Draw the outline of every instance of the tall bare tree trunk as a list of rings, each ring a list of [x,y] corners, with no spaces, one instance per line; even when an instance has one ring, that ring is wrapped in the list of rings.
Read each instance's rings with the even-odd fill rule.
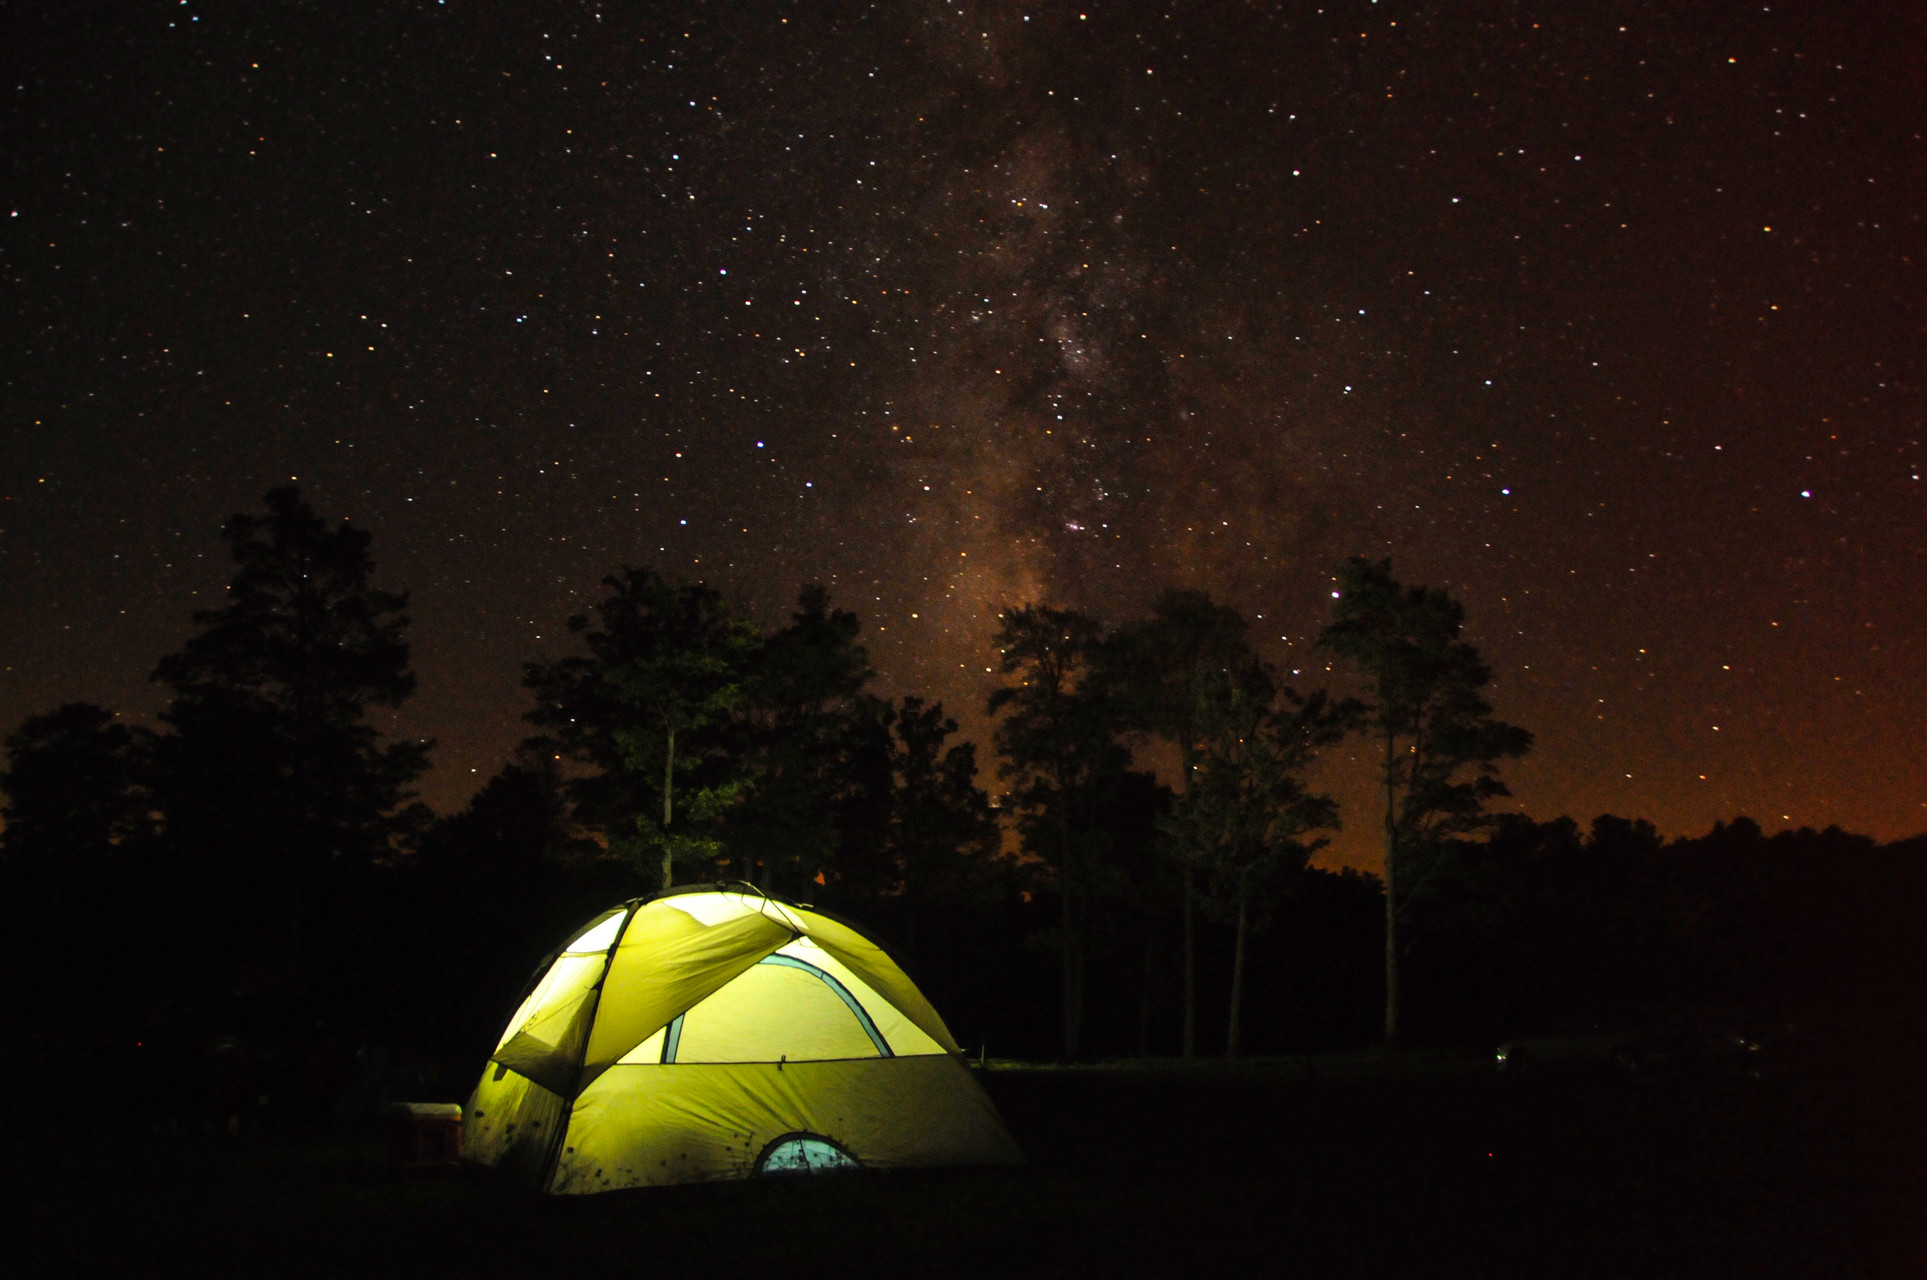
[[[1187,857],[1183,870],[1183,943],[1184,947],[1183,984],[1182,1055],[1186,1060],[1196,1056],[1195,946],[1193,869]]]
[[[298,856],[289,908],[289,925],[287,933],[287,976],[290,987],[299,988],[302,983],[306,954],[307,902],[310,890],[310,874],[306,851],[302,850]]]
[[[1079,885],[1072,866],[1072,851],[1067,814],[1060,821],[1060,851],[1061,952],[1063,1015],[1062,1053],[1066,1060],[1075,1060],[1081,1048],[1082,974],[1079,929],[1081,924],[1076,907]],[[1060,785],[1060,810],[1064,807],[1067,789]]]
[[[1194,870],[1190,856],[1181,853],[1183,886],[1182,901],[1183,945],[1182,1056],[1188,1060],[1196,1056],[1195,940],[1194,903]],[[1196,751],[1187,737],[1179,743],[1180,767],[1186,797],[1192,790]]]
[[[1247,929],[1247,892],[1241,889],[1238,902],[1230,999],[1230,1008],[1225,1055],[1228,1059],[1237,1057],[1241,1050],[1241,1016],[1242,988],[1246,951]]]
[[[662,890],[666,891],[673,886],[673,848],[670,835],[670,826],[673,815],[673,772],[675,752],[675,729],[668,729],[663,788],[663,820]]]
[[[1150,1030],[1154,1006],[1154,951],[1148,945],[1145,950],[1140,1005],[1137,1022],[1136,1056],[1143,1059],[1149,1056]]]
[[[1388,1045],[1396,1042],[1398,1031],[1398,966],[1396,872],[1397,842],[1394,737],[1387,733],[1385,771],[1386,803],[1384,823],[1385,837],[1385,855],[1384,878],[1386,911],[1385,934],[1385,995],[1384,1038]]]
[[[1083,1048],[1083,947],[1079,947],[1079,940],[1066,910],[1064,929],[1064,1060],[1074,1063]]]

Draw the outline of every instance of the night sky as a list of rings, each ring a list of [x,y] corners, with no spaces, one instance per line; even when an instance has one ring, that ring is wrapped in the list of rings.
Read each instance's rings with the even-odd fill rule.
[[[998,608],[1044,600],[1123,620],[1165,585],[1201,586],[1247,613],[1267,651],[1306,683],[1331,679],[1309,648],[1345,555],[1391,556],[1400,578],[1451,589],[1496,674],[1494,703],[1539,743],[1508,775],[1525,812],[1644,815],[1675,835],[1745,812],[1769,828],[1835,823],[1886,838],[1927,829],[1927,636],[1923,636],[1927,32],[1913,3],[1088,4],[168,3],[8,5],[0,219],[6,331],[0,465],[0,726],[77,698],[149,718],[162,704],[147,675],[228,577],[219,522],[293,479],[321,512],[371,529],[381,584],[410,591],[418,691],[393,728],[439,741],[424,796],[448,811],[498,768],[524,732],[520,664],[569,651],[564,624],[623,563],[711,581],[773,624],[805,580],[861,613],[883,691],[937,695],[980,733]],[[1359,817],[1336,858],[1371,864],[1370,822]]]

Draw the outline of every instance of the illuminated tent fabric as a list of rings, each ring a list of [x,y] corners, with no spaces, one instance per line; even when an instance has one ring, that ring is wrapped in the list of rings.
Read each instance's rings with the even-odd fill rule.
[[[592,920],[556,957],[513,1015],[467,1107],[464,1156],[549,1192],[568,1194],[849,1166],[886,1168],[1017,1163],[1022,1158],[941,1019],[893,960],[860,932],[819,912],[750,893],[694,888],[623,905]]]

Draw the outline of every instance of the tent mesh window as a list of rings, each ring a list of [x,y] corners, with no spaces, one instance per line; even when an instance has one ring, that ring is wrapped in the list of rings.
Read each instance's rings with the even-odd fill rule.
[[[808,1176],[823,1173],[853,1170],[861,1167],[860,1162],[830,1140],[813,1134],[795,1133],[778,1138],[767,1146],[757,1161],[756,1173],[766,1176]]]

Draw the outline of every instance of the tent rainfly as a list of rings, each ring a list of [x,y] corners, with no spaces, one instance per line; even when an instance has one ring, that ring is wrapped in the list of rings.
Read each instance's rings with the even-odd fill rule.
[[[626,903],[591,920],[552,960],[511,1019],[468,1105],[464,1157],[549,1193],[567,1194],[837,1168],[1012,1164],[1023,1158],[938,1014],[881,946],[820,911],[745,892],[702,887]]]

